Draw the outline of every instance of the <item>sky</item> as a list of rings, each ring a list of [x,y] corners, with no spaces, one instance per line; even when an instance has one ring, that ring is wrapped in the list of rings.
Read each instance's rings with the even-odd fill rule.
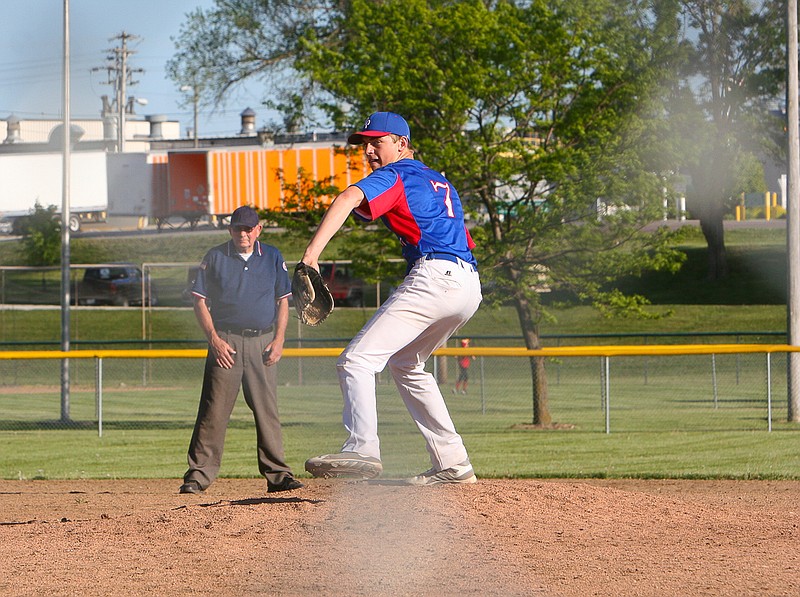
[[[171,120],[180,120],[183,136],[193,123],[192,105],[180,106],[186,95],[165,75],[165,65],[175,52],[174,42],[187,15],[197,8],[208,9],[214,6],[214,0],[69,0],[70,42],[70,109],[72,119],[100,118],[101,96],[114,94],[105,69],[93,73],[91,68],[104,67],[108,62],[109,49],[120,45],[115,39],[122,31],[139,37],[128,44],[135,52],[130,59],[130,67],[145,70],[134,75],[135,86],[129,88],[128,95],[147,100],[147,105],[136,105],[136,115],[164,114]],[[7,0],[2,3],[2,34],[0,38],[0,120],[13,114],[19,118],[61,118],[63,101],[62,94],[64,0]],[[259,87],[254,85],[252,90],[243,88],[222,107],[213,111],[201,109],[198,116],[198,130],[201,137],[237,134],[241,130],[240,113],[248,107],[256,112],[256,128],[262,127],[270,115],[263,106]]]

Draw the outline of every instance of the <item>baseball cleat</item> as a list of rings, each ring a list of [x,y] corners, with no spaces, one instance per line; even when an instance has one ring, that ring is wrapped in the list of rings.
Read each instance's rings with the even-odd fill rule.
[[[477,478],[469,461],[468,460],[450,468],[438,471],[434,469],[430,469],[419,475],[407,479],[407,483],[411,485],[431,485],[449,483],[453,483],[472,484],[477,482]]]
[[[356,452],[342,452],[334,454],[328,454],[308,459],[305,464],[305,470],[315,477],[328,478],[346,478],[371,479],[380,475],[383,469],[382,465],[379,459],[362,455]]]

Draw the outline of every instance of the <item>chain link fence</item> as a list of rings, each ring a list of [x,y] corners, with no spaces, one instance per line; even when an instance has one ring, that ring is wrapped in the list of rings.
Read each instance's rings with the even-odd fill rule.
[[[599,356],[570,356],[568,347],[558,357],[547,357],[547,405],[554,421],[590,432],[605,433],[663,431],[769,431],[787,426],[786,352],[768,352]],[[59,383],[62,360],[55,358],[36,358],[35,353],[6,353],[0,364],[0,430],[91,428],[103,433],[128,429],[192,429],[202,382],[203,350],[185,352],[164,350],[161,358],[69,358],[70,386],[66,402]],[[465,392],[456,389],[458,355],[437,356],[428,363],[460,429],[505,429],[534,422],[530,359],[523,356],[487,356],[475,350]],[[282,422],[313,435],[317,424],[339,423],[341,398],[333,355],[339,349],[327,350],[326,356],[309,356],[315,349],[288,349],[279,366],[279,397]],[[382,426],[405,424],[408,418],[387,371],[376,376]],[[252,417],[241,399],[232,415],[232,425],[249,424]],[[443,352],[469,354],[469,349],[447,349]]]
[[[104,305],[142,307],[143,316],[150,311],[149,307],[189,307],[193,304],[190,292],[198,267],[198,262],[168,262],[164,263],[113,263],[73,264],[70,268],[70,283],[71,303],[76,306]],[[61,267],[0,266],[0,305],[59,305],[61,298]],[[343,306],[360,306],[375,307],[385,300],[399,280],[388,280],[382,283],[368,284],[352,276],[349,270],[350,260],[321,261],[322,272],[338,303]],[[393,264],[403,260],[390,260]]]

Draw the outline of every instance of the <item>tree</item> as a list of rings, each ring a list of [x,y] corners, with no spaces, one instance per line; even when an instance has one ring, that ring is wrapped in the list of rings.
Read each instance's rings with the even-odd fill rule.
[[[20,228],[22,243],[26,264],[33,266],[46,266],[58,264],[61,258],[61,225],[54,206],[43,207],[37,202],[30,214],[23,219]]]
[[[268,127],[273,133],[296,130],[311,118],[305,108],[314,96],[314,81],[298,76],[292,68],[299,40],[310,31],[327,30],[329,35],[335,36],[337,32],[328,26],[332,18],[339,14],[340,2],[333,0],[320,0],[312,3],[302,0],[217,0],[214,7],[207,10],[197,9],[189,13],[177,37],[172,39],[178,52],[167,62],[167,73],[179,86],[188,85],[198,89],[203,95],[201,103],[206,106],[223,106],[226,99],[244,81],[262,81],[264,85],[264,104],[279,111],[283,116],[283,123],[271,123]]]
[[[593,0],[577,3],[566,0],[510,1],[356,0],[324,3],[324,18],[309,17],[282,42],[297,74],[317,93],[312,103],[336,125],[358,126],[374,110],[392,110],[408,116],[419,158],[445,173],[456,185],[473,218],[482,280],[497,289],[488,300],[509,301],[515,307],[527,348],[541,348],[539,326],[548,314],[537,288],[542,285],[615,312],[641,311],[642,297],[626,297],[608,285],[620,274],[636,274],[648,269],[675,269],[681,255],[670,248],[667,230],[644,231],[645,226],[661,217],[664,183],[655,127],[664,124],[654,100],[660,81],[661,59],[657,15],[642,3]],[[544,358],[530,360],[533,384],[533,424],[551,425]],[[258,4],[279,12],[294,3],[237,1],[225,5]],[[252,48],[252,55],[277,58],[274,41],[260,50]],[[263,26],[269,31],[284,21],[279,20]]]
[[[510,301],[516,309],[527,348],[541,348],[539,327],[547,312],[537,288],[544,282],[553,290],[570,292],[581,299],[616,310],[637,309],[642,302],[604,287],[620,274],[675,267],[680,257],[668,247],[666,230],[644,233],[642,227],[661,217],[662,184],[647,156],[648,102],[658,87],[650,30],[642,26],[646,15],[633,5],[601,0],[586,2],[427,2],[420,0],[376,3],[354,0],[338,25],[345,32],[336,46],[309,37],[298,65],[333,97],[352,106],[358,121],[377,108],[407,114],[421,159],[448,174],[481,224],[473,231],[478,243],[482,279],[497,289],[495,297]],[[533,424],[551,425],[544,358],[532,358]]]
[[[679,0],[679,8],[684,27],[677,40],[686,50],[683,61],[677,65],[677,80],[668,106],[671,118],[681,132],[685,150],[678,167],[691,176],[692,184],[688,196],[690,212],[698,218],[708,246],[709,279],[724,278],[728,270],[724,239],[723,219],[742,191],[738,167],[748,154],[761,155],[778,152],[772,141],[777,120],[769,114],[768,106],[775,100],[783,84],[784,70],[783,31],[783,3],[772,0],[757,2],[750,0]]]
[[[276,173],[281,190],[281,198],[280,205],[273,209],[264,210],[261,216],[274,225],[302,235],[307,235],[320,221],[329,203],[341,190],[334,185],[334,176],[316,180],[302,168],[298,168],[297,179],[293,181],[288,181],[283,170],[279,169]]]

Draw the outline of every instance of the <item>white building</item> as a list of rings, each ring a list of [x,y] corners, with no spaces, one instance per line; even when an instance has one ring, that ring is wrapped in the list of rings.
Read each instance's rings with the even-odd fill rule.
[[[46,119],[20,119],[10,114],[7,118],[0,120],[0,152],[15,152],[33,148],[32,144],[49,144],[53,131],[62,124],[62,120]],[[124,152],[140,153],[149,151],[151,140],[180,139],[181,126],[179,121],[172,121],[160,115],[142,117],[131,116],[125,120],[125,139]],[[115,125],[99,119],[80,119],[70,120],[74,131],[76,126],[82,131],[80,142],[104,146],[109,151],[116,151],[117,137]]]

